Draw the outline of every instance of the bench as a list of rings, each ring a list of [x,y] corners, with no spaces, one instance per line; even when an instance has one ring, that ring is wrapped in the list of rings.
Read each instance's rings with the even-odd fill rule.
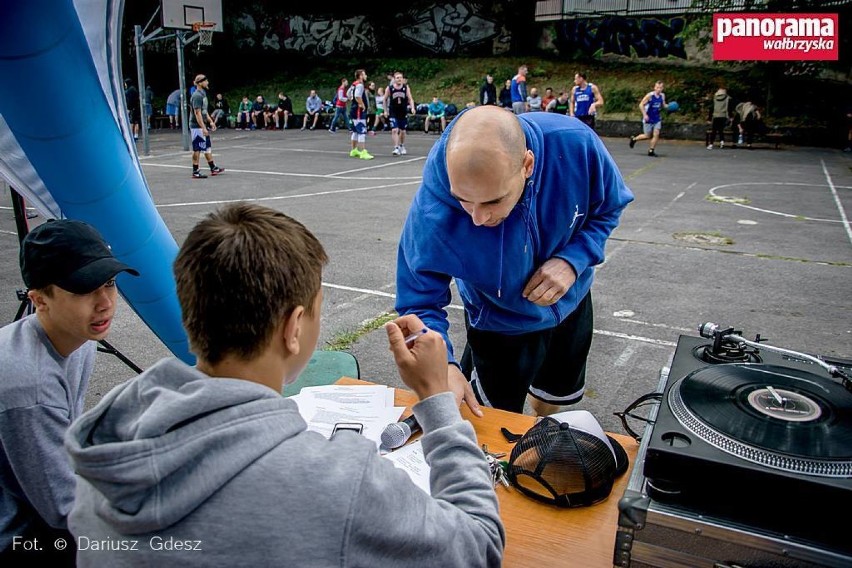
[[[758,143],[763,142],[774,146],[775,149],[779,149],[782,143],[787,142],[787,134],[776,131],[769,131],[763,134],[753,134],[753,142]],[[729,140],[730,147],[734,148],[738,148],[737,140],[739,136],[738,129],[727,127],[723,131],[723,139]],[[712,129],[708,128],[705,132],[705,145],[709,146]]]
[[[170,117],[168,116],[158,115],[160,116],[155,116],[151,117],[152,128],[159,129],[169,128],[170,122]]]

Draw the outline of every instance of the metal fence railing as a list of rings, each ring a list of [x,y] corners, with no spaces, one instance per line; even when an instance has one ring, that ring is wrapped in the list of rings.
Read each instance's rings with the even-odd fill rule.
[[[693,13],[765,11],[771,2],[767,0],[545,0],[536,2],[535,11],[535,20],[540,22],[580,17],[613,15],[630,16],[676,14],[681,15]],[[817,2],[813,0],[790,0],[785,3],[773,3],[784,5],[785,9],[793,10],[798,9],[817,8],[821,10],[852,4],[852,0],[824,0]]]

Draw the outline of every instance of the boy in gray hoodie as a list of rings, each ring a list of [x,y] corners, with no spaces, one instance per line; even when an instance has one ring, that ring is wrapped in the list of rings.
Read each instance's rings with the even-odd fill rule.
[[[709,118],[711,122],[711,131],[707,143],[707,149],[713,149],[713,145],[717,134],[719,139],[719,147],[724,149],[724,129],[727,125],[732,113],[731,108],[731,99],[725,88],[719,88],[712,98],[712,105]]]
[[[107,337],[114,317],[117,300],[116,276],[123,271],[138,276],[138,272],[116,259],[104,239],[94,227],[76,219],[49,220],[30,231],[21,243],[20,260],[21,272],[34,313],[0,329],[0,567],[38,564],[52,566],[73,566],[74,547],[53,547],[56,539],[68,539],[67,518],[74,498],[75,478],[63,446],[63,438],[71,422],[83,413],[85,397],[96,354],[97,342]]]
[[[413,410],[423,430],[422,445],[431,469],[431,496],[416,487],[406,474],[378,455],[374,443],[352,432],[339,432],[329,440],[307,429],[295,403],[279,395],[283,385],[294,381],[310,359],[319,336],[322,267],[328,258],[321,245],[303,225],[281,213],[258,205],[236,204],[208,216],[189,233],[174,266],[183,319],[197,363],[195,368],[168,358],[113,391],[72,425],[65,442],[80,481],[68,525],[78,542],[78,566],[180,565],[217,566],[500,566],[505,537],[489,472],[470,423],[463,421],[447,382],[446,348],[440,335],[431,330],[408,345],[403,338],[424,327],[416,316],[401,317],[386,326],[390,347],[404,382],[420,397]]]

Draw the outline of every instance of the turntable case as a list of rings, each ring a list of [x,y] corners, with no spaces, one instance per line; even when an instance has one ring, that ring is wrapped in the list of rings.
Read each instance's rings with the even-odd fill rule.
[[[729,568],[852,567],[852,557],[823,549],[810,543],[793,541],[780,534],[771,533],[723,519],[713,518],[692,510],[655,501],[648,496],[646,479],[643,473],[649,435],[646,429],[626,490],[619,503],[619,517],[613,566],[627,568]],[[667,369],[663,369],[658,391],[662,393],[667,377]],[[652,420],[656,418],[656,409],[651,415]]]

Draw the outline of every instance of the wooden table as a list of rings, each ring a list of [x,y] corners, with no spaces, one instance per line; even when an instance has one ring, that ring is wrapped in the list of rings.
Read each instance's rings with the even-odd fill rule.
[[[624,492],[629,476],[629,471],[617,480],[609,497],[604,501],[593,506],[574,509],[564,509],[541,503],[523,495],[514,488],[497,487],[501,517],[505,526],[507,538],[503,566],[508,568],[521,567],[552,568],[564,566],[598,568],[612,566],[618,515],[617,504]],[[534,425],[534,417],[483,407],[484,417],[480,418],[473,415],[466,406],[462,404],[462,416],[473,424],[480,444],[487,444],[489,451],[510,453],[512,448],[500,431],[501,426],[521,435]],[[626,449],[632,468],[639,446],[631,437],[615,434],[610,434]],[[395,405],[409,407],[418,401],[415,393],[395,388]],[[336,384],[371,384],[364,381],[343,377]]]

